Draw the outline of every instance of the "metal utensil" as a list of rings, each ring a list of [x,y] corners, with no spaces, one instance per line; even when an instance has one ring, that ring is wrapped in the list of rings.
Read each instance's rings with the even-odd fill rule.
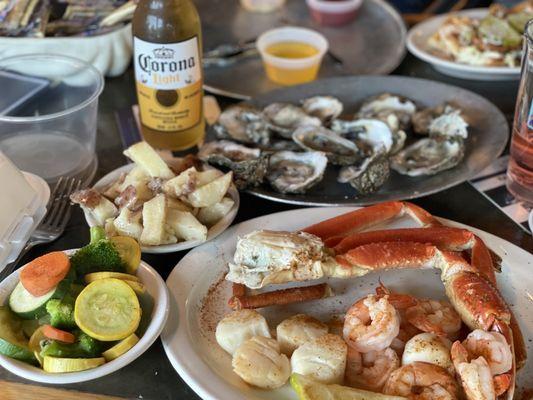
[[[0,274],[0,282],[8,276],[14,271],[17,265],[24,255],[32,248],[37,245],[53,242],[63,233],[70,218],[70,202],[69,195],[80,188],[82,182],[78,179],[61,177],[54,188],[47,207],[47,212],[43,219],[22,250],[16,260],[8,264]]]

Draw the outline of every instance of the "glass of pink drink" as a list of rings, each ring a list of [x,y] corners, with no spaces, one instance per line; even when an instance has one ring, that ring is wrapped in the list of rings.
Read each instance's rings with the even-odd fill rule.
[[[521,79],[518,94],[510,150],[511,155],[507,173],[507,189],[518,199],[524,202],[529,206],[533,207],[533,20],[526,25],[524,36],[524,42],[521,72]]]

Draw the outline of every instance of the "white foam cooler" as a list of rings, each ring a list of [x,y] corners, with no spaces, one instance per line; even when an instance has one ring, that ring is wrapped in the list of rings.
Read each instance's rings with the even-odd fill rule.
[[[21,171],[0,151],[0,271],[4,269],[7,264],[15,260],[35,229],[41,221],[46,212],[46,208],[50,195],[48,184],[41,178],[32,174]]]

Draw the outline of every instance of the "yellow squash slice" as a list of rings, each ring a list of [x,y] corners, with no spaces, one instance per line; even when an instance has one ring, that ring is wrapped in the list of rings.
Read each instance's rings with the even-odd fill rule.
[[[126,236],[115,236],[110,238],[110,240],[114,245],[120,255],[121,259],[123,260],[126,265],[126,271],[130,274],[135,274],[139,265],[141,261],[141,251],[139,243],[134,239],[130,237]]]
[[[102,357],[94,358],[58,358],[56,357],[44,356],[43,367],[44,371],[51,373],[66,373],[73,372],[82,371],[95,368],[105,364],[106,360]]]
[[[100,279],[104,279],[113,278],[127,281],[131,281],[140,282],[140,279],[136,276],[131,274],[115,272],[109,272],[97,272],[88,274],[84,276],[84,281],[88,284]]]
[[[76,299],[74,312],[75,322],[82,331],[95,339],[103,341],[114,341],[126,338],[137,330],[141,317],[141,308],[136,294],[126,281],[113,278],[95,280],[86,286]]]
[[[102,354],[103,356],[108,362],[117,358],[125,353],[131,349],[139,340],[136,334],[132,334],[104,352]]]

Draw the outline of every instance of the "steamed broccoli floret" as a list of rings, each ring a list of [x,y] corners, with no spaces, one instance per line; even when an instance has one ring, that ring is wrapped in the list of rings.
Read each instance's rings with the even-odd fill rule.
[[[78,250],[75,254],[71,256],[71,267],[76,271],[78,276],[82,276],[89,273],[103,271],[125,272],[125,265],[114,245],[109,240],[105,239],[105,235],[101,227],[91,227],[91,240],[90,244]]]
[[[67,295],[62,299],[53,299],[48,301],[46,305],[46,309],[50,317],[50,324],[57,328],[66,329],[70,329],[76,327],[76,324],[74,318],[74,308],[75,300],[71,295]]]
[[[79,330],[71,332],[76,336],[76,342],[72,344],[68,344],[55,341],[49,341],[44,344],[40,353],[42,357],[46,356],[72,358],[92,358],[101,356],[101,343]]]

